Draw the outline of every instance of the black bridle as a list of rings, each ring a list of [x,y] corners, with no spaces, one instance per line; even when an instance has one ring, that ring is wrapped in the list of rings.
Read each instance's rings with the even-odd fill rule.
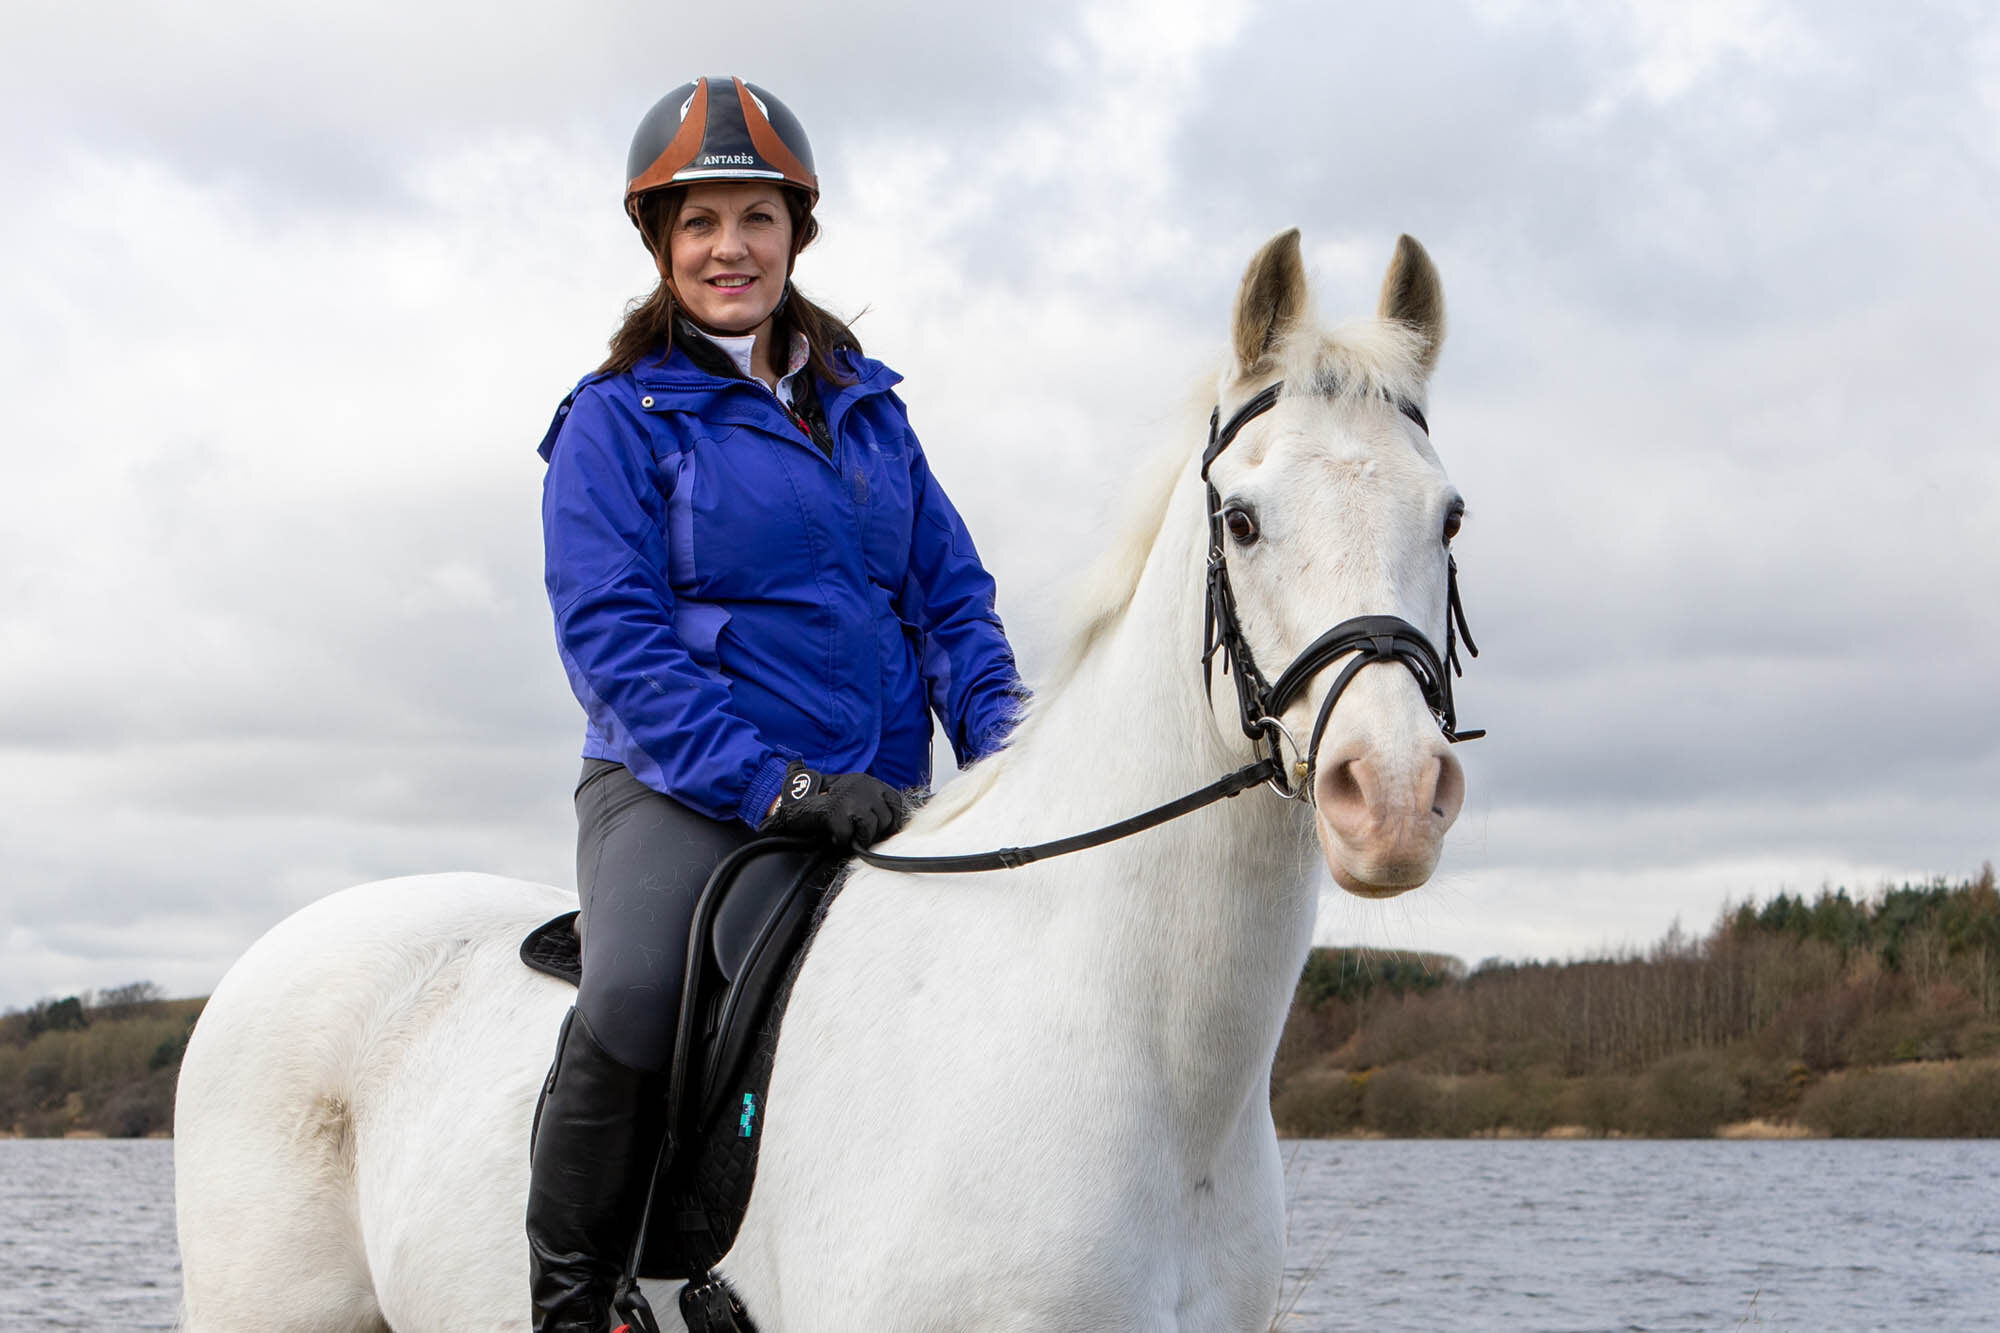
[[[1242,730],[1255,746],[1270,747],[1259,759],[1196,791],[1115,824],[1047,843],[952,856],[891,856],[856,847],[853,854],[871,866],[915,873],[967,873],[1012,868],[1104,844],[1134,834],[1266,782],[1285,798],[1310,801],[1318,748],[1339,697],[1363,668],[1380,661],[1399,661],[1415,678],[1447,741],[1454,743],[1484,736],[1484,730],[1458,730],[1451,684],[1451,673],[1463,674],[1456,647],[1461,638],[1469,654],[1479,655],[1466,624],[1456,580],[1456,565],[1447,545],[1446,651],[1442,658],[1420,629],[1395,615],[1364,615],[1339,623],[1309,645],[1269,684],[1259,670],[1241,628],[1226,562],[1224,512],[1208,471],[1245,425],[1277,404],[1284,386],[1281,380],[1261,390],[1221,423],[1219,404],[1212,414],[1200,472],[1207,496],[1209,528],[1202,661],[1205,691],[1211,691],[1213,659],[1220,653],[1224,675],[1234,675]],[[1281,741],[1291,738],[1279,718],[1319,672],[1352,653],[1323,700],[1310,739],[1295,767],[1287,762]],[[1421,410],[1406,398],[1389,399],[1428,436],[1428,425]]]
[[[1212,415],[1200,473],[1207,492],[1209,535],[1203,657],[1205,687],[1210,683],[1212,662],[1220,651],[1224,675],[1234,675],[1242,732],[1257,745],[1267,745],[1280,773],[1271,780],[1274,790],[1287,797],[1309,797],[1318,748],[1337,701],[1362,668],[1379,661],[1398,661],[1414,676],[1447,741],[1454,743],[1484,736],[1484,730],[1458,731],[1451,683],[1452,673],[1464,674],[1456,649],[1460,637],[1471,656],[1479,654],[1465,621],[1457,585],[1455,559],[1447,548],[1446,650],[1442,660],[1421,629],[1396,616],[1360,615],[1334,626],[1305,648],[1271,684],[1262,675],[1242,631],[1225,558],[1225,511],[1208,471],[1247,423],[1275,406],[1283,390],[1282,380],[1258,392],[1221,424],[1219,404]],[[1295,780],[1285,764],[1280,737],[1288,737],[1279,718],[1320,671],[1350,652],[1352,656],[1324,698]],[[1418,406],[1405,398],[1391,398],[1400,411],[1428,434],[1427,421]]]

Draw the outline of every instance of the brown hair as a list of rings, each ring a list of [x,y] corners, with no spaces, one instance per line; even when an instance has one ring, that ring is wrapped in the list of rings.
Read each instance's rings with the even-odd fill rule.
[[[841,369],[831,354],[843,347],[859,355],[861,344],[844,321],[807,299],[795,286],[791,286],[775,315],[771,332],[776,348],[789,348],[793,332],[804,334],[809,347],[807,367],[817,379],[836,384],[853,383],[853,376]],[[622,323],[610,339],[608,356],[599,373],[626,373],[647,355],[672,348],[677,308],[669,283],[663,277],[648,295],[629,304]],[[688,191],[684,186],[641,194],[634,206],[641,235],[649,251],[666,263],[667,241]],[[797,191],[787,187],[781,190],[792,223],[794,257],[818,235],[818,225],[805,198]]]

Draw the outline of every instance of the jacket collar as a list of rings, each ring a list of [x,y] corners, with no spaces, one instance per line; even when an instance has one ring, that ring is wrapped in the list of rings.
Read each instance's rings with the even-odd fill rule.
[[[640,361],[632,372],[639,386],[661,400],[654,409],[682,411],[727,424],[770,427],[773,410],[782,415],[783,408],[766,388],[741,376],[718,347],[697,347],[696,356],[715,367],[711,370],[691,359],[679,338],[665,356],[656,353]],[[841,418],[855,402],[890,391],[903,377],[876,360],[841,350],[834,354],[856,379],[851,383],[817,385],[830,430],[838,435]]]

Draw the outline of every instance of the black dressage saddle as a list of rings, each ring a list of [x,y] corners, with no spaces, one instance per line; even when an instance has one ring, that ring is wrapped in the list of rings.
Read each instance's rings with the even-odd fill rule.
[[[778,1032],[794,976],[826,892],[844,858],[821,847],[786,838],[753,841],[720,862],[702,892],[690,937],[690,962],[666,1112],[675,1150],[664,1158],[655,1180],[637,1276],[652,1279],[702,1279],[733,1244],[750,1196]],[[527,966],[577,985],[582,974],[574,911],[537,926],[520,945]]]

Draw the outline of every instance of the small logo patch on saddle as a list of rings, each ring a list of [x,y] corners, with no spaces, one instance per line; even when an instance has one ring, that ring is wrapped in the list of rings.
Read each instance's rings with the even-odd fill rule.
[[[743,1095],[743,1107],[739,1121],[740,1138],[752,1138],[756,1113],[756,1093],[746,1091]]]

